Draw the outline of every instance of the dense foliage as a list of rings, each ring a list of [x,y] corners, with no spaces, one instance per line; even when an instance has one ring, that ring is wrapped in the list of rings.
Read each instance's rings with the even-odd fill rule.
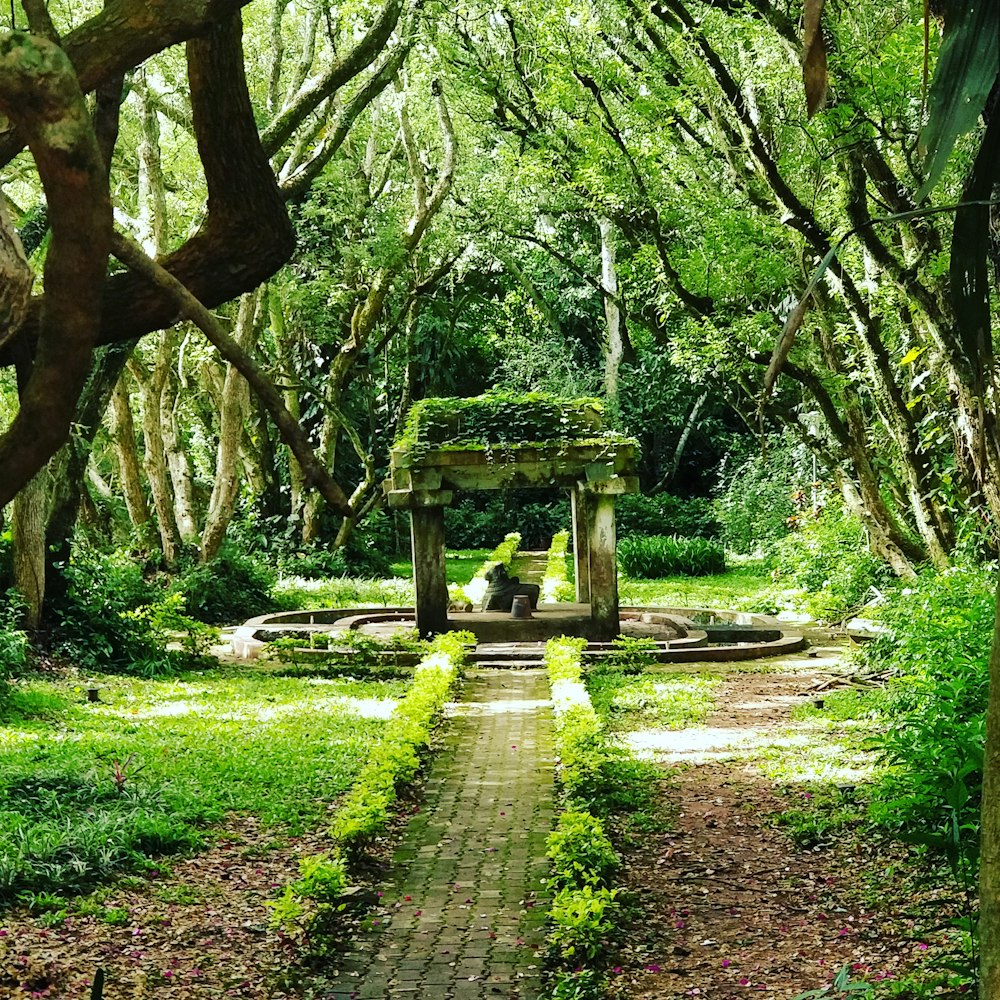
[[[654,535],[650,536],[628,536],[618,544],[618,564],[623,573],[634,578],[659,578],[678,575],[701,576],[724,573],[726,569],[725,552],[720,544],[700,537],[685,538]]]

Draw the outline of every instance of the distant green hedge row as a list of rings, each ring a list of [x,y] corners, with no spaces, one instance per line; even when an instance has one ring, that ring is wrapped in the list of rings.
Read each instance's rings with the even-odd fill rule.
[[[662,536],[628,536],[618,543],[617,554],[619,567],[625,574],[633,578],[650,579],[681,575],[688,576],[702,576],[724,573],[726,569],[725,552],[720,544],[700,537],[687,538]]]
[[[575,595],[574,588],[568,583],[566,560],[570,532],[565,530],[557,533],[553,536],[547,555],[546,568],[542,584],[541,599],[544,602],[572,601]]]

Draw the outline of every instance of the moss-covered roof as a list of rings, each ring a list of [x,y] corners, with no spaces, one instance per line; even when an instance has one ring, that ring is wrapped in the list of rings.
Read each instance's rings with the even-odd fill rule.
[[[411,409],[402,433],[394,445],[394,450],[411,452],[435,449],[510,447],[530,443],[571,441],[578,439],[592,440],[603,435],[603,407],[596,398],[562,399],[541,393],[515,394],[495,392],[468,398],[448,397],[430,398],[419,401]]]

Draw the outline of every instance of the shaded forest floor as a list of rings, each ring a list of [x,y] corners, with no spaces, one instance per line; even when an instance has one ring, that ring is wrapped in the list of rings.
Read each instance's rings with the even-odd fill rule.
[[[874,996],[965,996],[963,987],[916,986],[934,975],[925,971],[955,948],[954,931],[940,929],[959,909],[942,870],[931,871],[916,850],[866,835],[863,823],[865,788],[871,762],[864,750],[865,720],[831,721],[821,710],[841,668],[838,651],[830,649],[723,673],[714,710],[698,722],[671,730],[626,713],[618,725],[626,742],[659,765],[665,778],[659,793],[659,814],[673,818],[662,829],[625,831],[624,874],[619,876],[631,905],[621,937],[625,942],[611,979],[611,996],[636,1000],[698,996],[729,1000],[753,992],[787,1000],[806,990],[824,990],[843,968],[850,981],[871,984]]]

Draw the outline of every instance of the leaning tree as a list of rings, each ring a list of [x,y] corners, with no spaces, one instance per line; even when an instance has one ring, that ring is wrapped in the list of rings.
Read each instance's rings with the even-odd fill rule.
[[[245,76],[241,13],[248,0],[108,0],[100,11],[60,33],[42,0],[22,0],[28,31],[14,30],[0,37],[0,110],[9,120],[0,137],[0,166],[8,166],[26,147],[43,190],[49,238],[40,295],[30,294],[36,280],[6,210],[0,211],[0,365],[17,369],[18,411],[0,439],[0,507],[15,497],[67,440],[98,347],[130,344],[185,317],[200,326],[222,355],[245,375],[301,465],[305,479],[342,515],[351,513],[346,494],[312,452],[308,438],[251,356],[228,335],[208,310],[254,288],[277,271],[291,257],[296,239],[286,211],[287,194],[271,167],[275,153],[326,108],[336,105],[346,128],[392,79],[402,45],[395,33],[410,8],[403,0],[388,0],[373,10],[354,44],[339,51],[307,79],[262,132],[256,121]],[[109,166],[117,138],[119,109],[127,79],[148,60],[177,43],[184,43],[192,128],[207,194],[198,225],[186,239],[154,260],[114,226]],[[300,163],[296,182],[301,192],[329,158],[330,141],[314,143],[315,156]],[[111,274],[112,255],[126,266]]]

